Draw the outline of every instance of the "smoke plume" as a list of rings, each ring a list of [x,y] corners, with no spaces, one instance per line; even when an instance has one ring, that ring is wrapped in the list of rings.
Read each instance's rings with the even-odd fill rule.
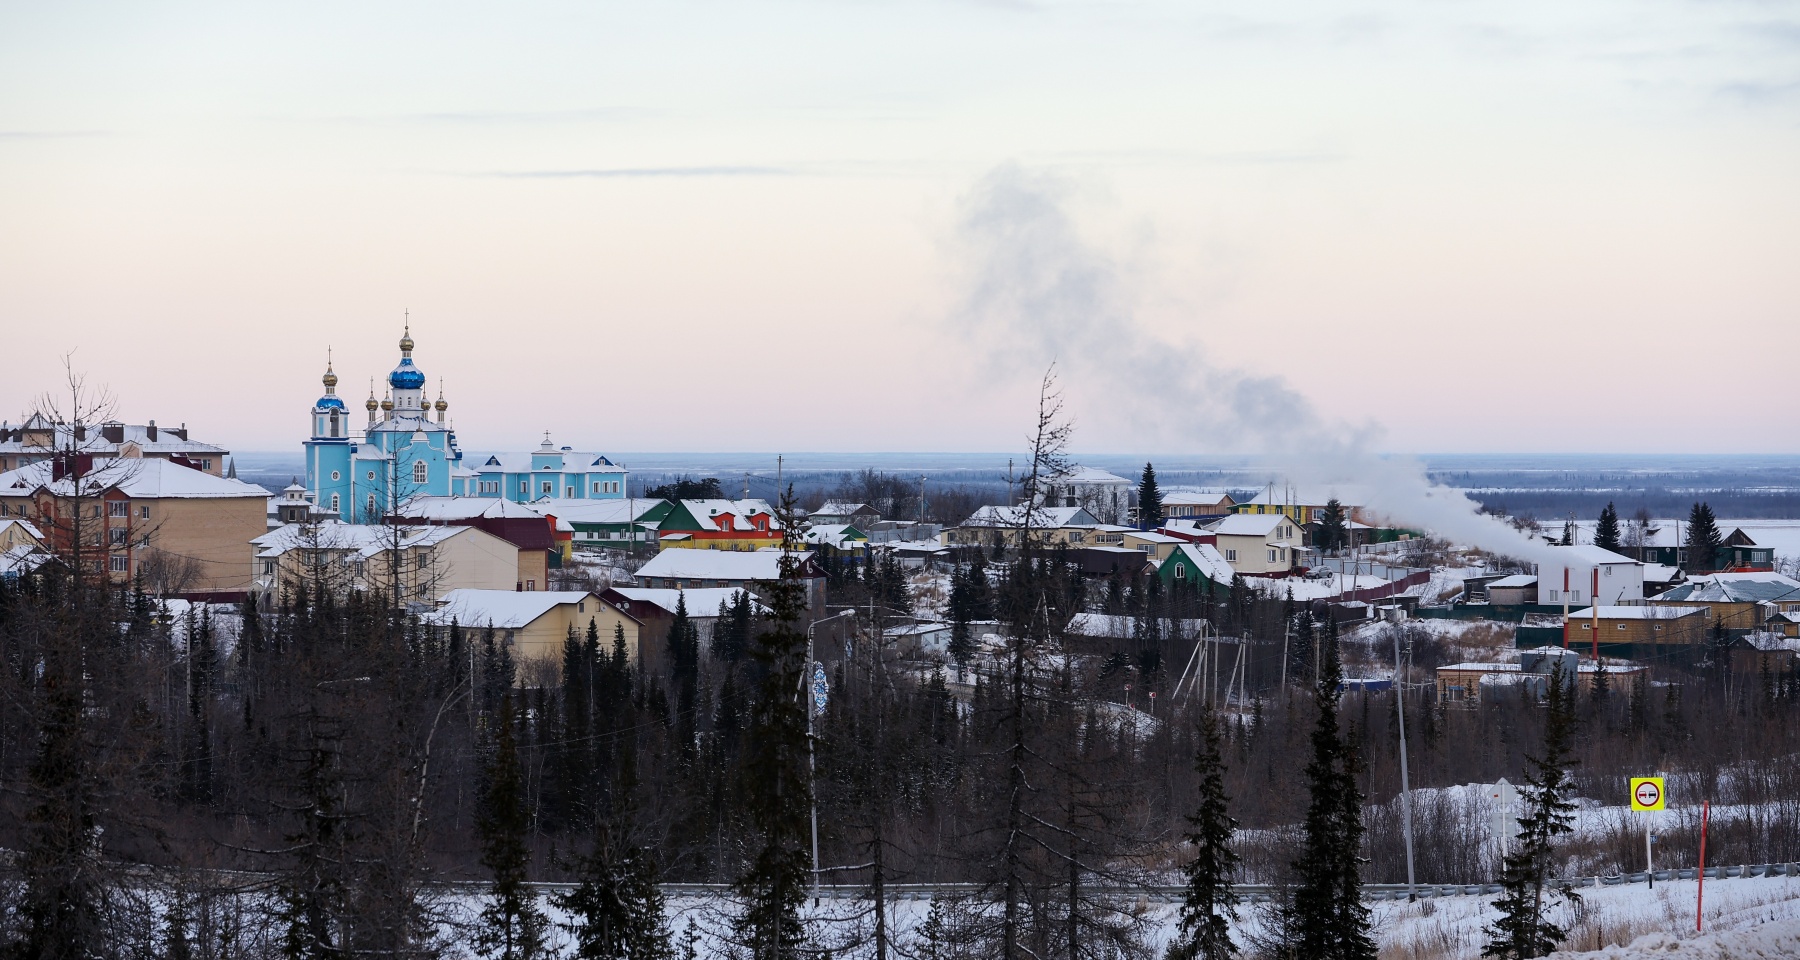
[[[1328,419],[1282,379],[1221,367],[1201,347],[1168,342],[1145,331],[1136,319],[1131,292],[1120,266],[1082,235],[1068,211],[1069,187],[1056,178],[1008,164],[986,174],[962,201],[956,235],[971,276],[956,319],[994,368],[1019,373],[1040,371],[1053,360],[1080,392],[1128,404],[1134,421],[1158,427],[1167,439],[1206,450],[1261,453],[1289,480],[1304,485],[1356,487],[1371,509],[1397,523],[1427,530],[1444,539],[1544,563],[1546,547],[1487,514],[1459,491],[1431,483],[1417,459],[1376,454],[1380,428]]]

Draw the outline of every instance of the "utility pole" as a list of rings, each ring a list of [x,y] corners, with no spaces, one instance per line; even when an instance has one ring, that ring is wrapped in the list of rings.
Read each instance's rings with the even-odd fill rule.
[[[1413,837],[1404,707],[1402,663],[1399,630],[1394,632],[1395,658],[1394,692],[1396,704],[1399,734],[1399,752],[1402,787],[1402,801],[1403,823],[1406,848],[1409,902],[1416,901]]]
[[[1009,458],[1007,476],[1006,480],[1008,492],[1007,497],[1007,505],[1009,508],[1014,505],[1013,501],[1012,488],[1014,480],[1014,462],[1012,458]]]
[[[919,523],[924,524],[926,515],[925,483],[927,478],[924,474],[919,477],[920,490],[919,497]]]

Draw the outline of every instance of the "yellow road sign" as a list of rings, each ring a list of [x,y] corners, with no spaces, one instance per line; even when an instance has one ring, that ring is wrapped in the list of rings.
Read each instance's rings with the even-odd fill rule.
[[[1664,786],[1664,779],[1659,777],[1635,778],[1630,779],[1631,809],[1635,812],[1660,811],[1665,809],[1666,796]]]

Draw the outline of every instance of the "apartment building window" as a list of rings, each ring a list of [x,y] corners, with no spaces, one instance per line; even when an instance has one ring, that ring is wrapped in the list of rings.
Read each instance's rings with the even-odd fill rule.
[[[141,505],[139,508],[139,519],[149,519],[151,508],[147,505]]]
[[[130,512],[130,504],[126,501],[112,501],[108,503],[109,516],[116,518],[129,518]]]
[[[109,538],[111,546],[122,546],[126,545],[129,531],[123,528],[114,528],[109,530]]]
[[[110,568],[113,573],[125,573],[129,572],[129,562],[127,556],[115,555],[110,558]]]
[[[525,590],[528,592],[535,591],[535,579],[527,579],[525,582]]]
[[[274,576],[276,568],[276,561],[271,559],[263,561],[263,572],[265,576]]]

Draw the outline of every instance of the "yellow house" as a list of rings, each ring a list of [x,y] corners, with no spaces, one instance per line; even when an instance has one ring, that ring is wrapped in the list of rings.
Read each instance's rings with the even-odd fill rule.
[[[430,602],[453,589],[513,590],[521,551],[508,541],[471,526],[356,525],[332,521],[286,525],[251,541],[257,549],[253,577],[258,592],[271,596],[292,584],[322,579],[339,593],[355,590],[388,593],[398,584],[401,602]]]
[[[1365,512],[1366,495],[1361,491],[1348,488],[1305,489],[1288,486],[1270,485],[1251,499],[1231,505],[1230,512],[1237,514],[1262,515],[1283,515],[1303,525],[1323,520],[1330,500],[1337,499],[1345,512],[1346,519],[1362,523],[1369,523],[1371,519]]]
[[[5,552],[19,546],[31,548],[40,548],[44,546],[42,534],[30,522],[20,519],[0,518],[0,552]]]
[[[1091,513],[1079,506],[1031,508],[1029,517],[1024,506],[1007,507],[985,506],[980,508],[959,526],[942,532],[941,539],[945,545],[989,545],[996,542],[1016,546],[1022,528],[1029,522],[1031,536],[1035,542],[1050,546],[1062,544],[1074,547],[1101,545],[1117,546],[1117,542],[1103,544],[1094,539],[1101,525]]]
[[[642,622],[588,591],[548,591],[474,590],[453,590],[441,597],[437,609],[421,618],[437,626],[456,624],[471,630],[484,631],[491,626],[495,630],[497,642],[509,647],[515,662],[538,661],[560,667],[564,643],[571,629],[584,638],[591,623],[597,628],[603,649],[609,649],[619,628],[623,629],[627,653],[634,664],[638,659]]]

